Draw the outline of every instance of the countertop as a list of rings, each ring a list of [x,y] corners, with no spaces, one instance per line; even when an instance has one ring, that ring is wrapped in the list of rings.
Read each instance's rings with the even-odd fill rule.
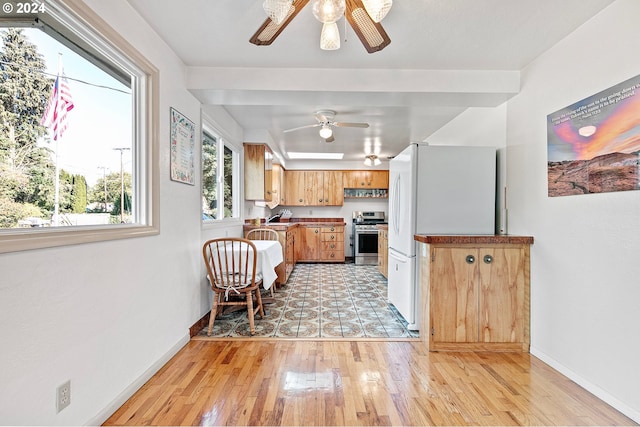
[[[343,218],[292,218],[288,221],[283,222],[261,223],[259,226],[251,223],[244,223],[244,231],[256,228],[270,228],[279,231],[289,230],[290,229],[301,226],[342,226],[347,225]]]
[[[434,244],[529,244],[533,244],[534,240],[532,236],[499,235],[415,235],[413,239],[421,243]]]

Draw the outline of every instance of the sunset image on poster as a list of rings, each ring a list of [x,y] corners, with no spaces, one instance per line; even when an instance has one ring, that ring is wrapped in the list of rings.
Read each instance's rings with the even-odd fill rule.
[[[640,76],[637,76],[555,112],[547,116],[548,161],[548,196],[560,196],[633,190],[640,189],[638,168],[640,148]]]

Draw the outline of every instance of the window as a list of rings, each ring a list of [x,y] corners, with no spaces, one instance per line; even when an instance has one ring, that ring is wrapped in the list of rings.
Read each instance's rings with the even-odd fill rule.
[[[158,190],[153,181],[157,179],[157,142],[151,138],[158,133],[157,94],[158,72],[150,63],[87,9],[76,10],[55,0],[41,3],[37,13],[0,17],[0,113],[3,119],[0,123],[0,253],[46,247],[157,234]]]
[[[232,218],[239,218],[239,205],[238,200],[239,190],[239,158],[238,151],[220,137],[205,129],[203,133],[202,152],[202,221],[222,220]]]

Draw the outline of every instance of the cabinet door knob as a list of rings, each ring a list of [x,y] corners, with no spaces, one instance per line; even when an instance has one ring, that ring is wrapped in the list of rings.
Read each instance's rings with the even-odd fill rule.
[[[303,202],[303,199],[299,199],[299,202]]]
[[[322,198],[318,200],[320,201],[319,202],[321,203],[322,202]]]
[[[472,255],[468,255],[466,258],[466,262],[469,264],[473,264],[475,261],[475,257]]]
[[[314,233],[315,232],[317,234],[319,232],[318,229],[315,229]]]
[[[335,235],[331,235],[331,238],[332,240],[335,239]]]
[[[493,257],[490,255],[486,255],[483,257],[483,261],[487,264],[489,264],[493,261]]]

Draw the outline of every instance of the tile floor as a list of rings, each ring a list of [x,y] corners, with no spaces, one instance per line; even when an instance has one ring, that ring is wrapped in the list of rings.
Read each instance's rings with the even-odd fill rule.
[[[387,288],[387,280],[378,271],[376,266],[364,266],[349,263],[345,264],[297,264],[287,283],[276,290],[276,303],[265,304],[266,311],[264,320],[256,317],[256,337],[308,338],[418,338],[418,331],[409,331],[406,327],[407,323],[394,307],[386,302]],[[249,326],[246,311],[237,311],[223,316],[215,321],[212,337],[249,337]],[[196,337],[206,337],[206,326]],[[263,291],[263,296],[269,296],[269,291]]]

